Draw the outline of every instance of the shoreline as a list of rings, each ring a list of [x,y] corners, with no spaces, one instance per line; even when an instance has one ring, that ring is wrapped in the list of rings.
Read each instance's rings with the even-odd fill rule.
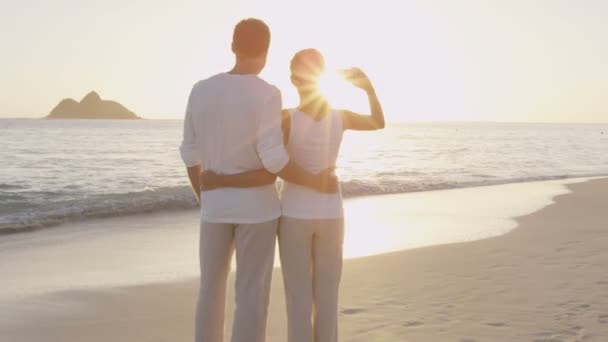
[[[92,290],[110,287],[177,281],[198,276],[198,262],[199,214],[197,210],[170,213],[160,212],[143,215],[98,219],[72,223],[31,234],[11,234],[0,239],[0,273],[5,275],[0,300],[17,296],[21,298],[64,290]],[[345,226],[344,255],[346,259],[381,254],[420,247],[476,240],[503,234],[518,226],[513,219],[552,204],[554,196],[568,192],[565,184],[586,181],[587,178],[510,184],[353,198],[345,202]],[[275,267],[279,266],[278,251],[275,255]],[[370,239],[369,227],[374,227],[373,239]],[[16,263],[11,260],[23,260]]]
[[[608,177],[608,174],[586,174],[572,176],[568,175],[546,176],[530,177],[506,179],[490,181],[475,181],[459,183],[431,185],[423,189],[418,189],[410,188],[406,191],[405,189],[396,189],[365,193],[361,193],[356,190],[343,190],[344,202],[365,198],[380,196],[411,194],[450,190],[475,188],[493,186],[542,182],[551,181],[570,181],[597,179]],[[193,201],[193,207],[157,208],[138,210],[134,209],[125,211],[121,213],[111,213],[99,212],[82,215],[75,215],[71,217],[51,216],[46,218],[47,222],[39,223],[22,223],[20,227],[15,226],[3,227],[0,224],[0,240],[4,236],[8,236],[16,234],[33,233],[49,229],[59,228],[67,225],[84,224],[88,221],[107,220],[124,217],[131,217],[135,218],[156,213],[172,214],[198,210]],[[112,194],[113,196],[140,195],[146,194],[144,192],[121,194]],[[183,186],[184,190],[190,191],[189,186]]]
[[[573,191],[553,198],[554,203],[538,211],[516,218],[517,228],[505,234],[481,240],[424,247],[354,259],[345,261],[340,304],[340,334],[343,341],[532,341],[603,341],[608,334],[608,278],[605,272],[608,266],[608,226],[608,213],[603,209],[608,191],[608,179],[597,179],[567,186]],[[23,304],[14,324],[0,327],[0,333],[16,341],[162,341],[191,340],[193,313],[198,280],[190,280],[83,291],[63,291],[30,299]],[[284,303],[280,275],[278,270],[274,275],[267,341],[285,341]],[[231,276],[228,313],[231,309],[233,276]],[[230,318],[229,314],[226,327],[229,332]]]

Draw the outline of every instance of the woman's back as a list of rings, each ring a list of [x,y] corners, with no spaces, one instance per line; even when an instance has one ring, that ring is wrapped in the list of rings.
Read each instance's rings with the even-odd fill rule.
[[[321,119],[317,120],[307,114],[296,109],[289,110],[290,123],[289,127],[287,148],[291,159],[307,171],[313,173],[318,173],[328,168],[335,166],[343,136],[342,112],[338,111],[331,111]],[[282,211],[284,216],[305,219],[330,219],[343,217],[343,210],[341,192],[333,194],[325,194],[291,183],[286,182],[282,194]]]

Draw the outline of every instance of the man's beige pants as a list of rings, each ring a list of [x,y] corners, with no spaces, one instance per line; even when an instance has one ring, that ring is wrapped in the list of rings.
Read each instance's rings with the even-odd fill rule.
[[[236,249],[235,312],[232,333],[232,342],[264,342],[265,332],[274,259],[278,220],[255,224],[229,224],[201,222],[199,253],[200,261],[201,282],[196,314],[195,331],[196,342],[223,342],[227,280],[230,271],[232,255]]]
[[[279,245],[282,271],[284,280],[288,318],[288,342],[336,342],[338,338],[338,324],[337,320],[338,300],[338,292],[342,269],[344,226],[343,219],[318,220],[314,219],[299,219],[282,217],[279,226]]]

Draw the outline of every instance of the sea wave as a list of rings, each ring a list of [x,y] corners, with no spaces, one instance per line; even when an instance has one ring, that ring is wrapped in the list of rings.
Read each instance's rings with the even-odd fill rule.
[[[156,189],[149,189],[145,191],[119,194],[95,195],[83,200],[72,200],[53,203],[33,209],[19,210],[12,214],[0,216],[0,234],[6,234],[30,231],[74,221],[78,221],[95,218],[100,218],[139,214],[167,210],[183,210],[196,208],[197,204],[189,187],[182,186]],[[383,180],[375,183],[356,180],[347,181],[342,183],[342,192],[345,198],[375,195],[404,193],[491,185],[582,177],[603,176],[598,174],[575,175],[561,175],[504,179],[482,180],[466,182],[410,182]]]
[[[14,184],[10,184],[0,183],[0,190],[18,190],[27,189],[27,187],[23,185]]]
[[[196,203],[190,189],[186,187],[170,187],[166,188],[119,194],[95,195],[83,200],[72,200],[57,202],[33,209],[20,210],[14,214],[0,216],[0,234],[4,234],[35,230],[46,227],[54,226],[63,223],[85,219],[110,217],[144,213],[162,210],[173,210],[195,208]]]

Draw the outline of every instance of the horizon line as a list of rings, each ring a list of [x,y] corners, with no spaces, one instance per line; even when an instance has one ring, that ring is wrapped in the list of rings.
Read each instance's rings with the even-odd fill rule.
[[[511,121],[481,120],[387,120],[387,122],[392,123],[404,124],[411,123],[415,124],[434,123],[468,123],[472,124],[479,123],[512,124],[608,124],[608,121]],[[0,120],[35,120],[46,119],[47,116],[36,117],[32,116],[18,117],[5,117],[0,114]],[[183,121],[183,118],[156,117],[157,118],[151,117],[140,116],[140,120],[165,121]],[[81,118],[75,118],[73,119],[50,119],[53,120],[64,120],[68,121],[75,120],[89,120],[94,121],[101,120],[124,121],[137,121],[139,120],[123,119],[99,119],[93,118],[89,119]]]

